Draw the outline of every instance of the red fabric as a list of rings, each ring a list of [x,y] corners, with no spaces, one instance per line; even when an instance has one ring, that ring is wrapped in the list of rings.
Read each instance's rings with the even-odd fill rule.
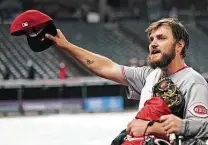
[[[146,101],[143,108],[137,113],[136,118],[136,119],[151,120],[159,120],[159,118],[163,115],[171,114],[171,111],[168,106],[165,102],[164,100],[159,97],[152,97],[152,98]],[[121,145],[142,145],[143,143],[143,136],[135,136],[137,137],[133,137],[133,139],[136,138],[141,138],[139,139],[130,141],[126,141]],[[166,136],[163,137],[164,138],[168,140]],[[158,136],[158,138],[161,138],[161,137],[162,136]],[[157,137],[156,135],[155,137]]]
[[[189,66],[184,66],[178,70],[174,73],[172,74],[174,74],[186,68],[189,68]]]
[[[128,140],[121,144],[122,145],[143,145],[143,139],[141,140],[140,138],[139,140],[135,140],[129,141]]]
[[[24,35],[23,30],[37,26],[42,25],[43,25],[48,22],[52,20],[49,16],[39,11],[35,10],[28,10],[24,12],[17,16],[13,22],[12,23],[10,27],[10,33],[13,35]]]
[[[136,116],[136,119],[151,120],[159,120],[162,115],[166,115],[171,113],[171,111],[165,101],[159,97],[154,97],[146,101],[144,105],[146,107],[144,107],[140,110]]]
[[[67,75],[67,68],[65,67],[61,68],[60,67],[59,74],[59,79],[63,80],[66,79]]]

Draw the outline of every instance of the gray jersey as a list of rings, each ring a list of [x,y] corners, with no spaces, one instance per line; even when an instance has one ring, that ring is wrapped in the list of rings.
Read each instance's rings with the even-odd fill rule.
[[[205,119],[203,118],[208,118],[208,86],[206,80],[198,73],[193,69],[190,67],[183,69],[169,76],[174,83],[181,91],[185,99],[185,108],[183,114],[186,119],[200,118]],[[141,95],[142,90],[146,82],[146,79],[148,76],[153,70],[148,66],[140,67],[136,68],[124,66],[121,66],[122,71],[124,80],[128,83],[129,93],[128,98],[131,99],[135,99],[140,100],[140,96],[144,96],[146,95]],[[189,130],[195,130],[195,126],[191,126]]]
[[[187,140],[183,143],[189,145],[205,145],[208,140],[208,119],[184,119],[182,122],[181,127],[181,131],[180,129],[179,135],[183,135],[184,138],[189,138],[189,140]]]

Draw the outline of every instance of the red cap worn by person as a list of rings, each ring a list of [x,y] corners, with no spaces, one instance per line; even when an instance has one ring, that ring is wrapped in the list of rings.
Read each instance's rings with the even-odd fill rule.
[[[57,35],[57,31],[53,21],[49,16],[39,11],[35,10],[29,10],[24,12],[15,18],[10,27],[10,34],[14,36],[26,35],[27,36],[27,40],[30,47],[33,51],[38,52],[42,51],[48,48],[53,45],[53,42],[45,37],[46,32],[47,33],[52,35],[55,36]]]

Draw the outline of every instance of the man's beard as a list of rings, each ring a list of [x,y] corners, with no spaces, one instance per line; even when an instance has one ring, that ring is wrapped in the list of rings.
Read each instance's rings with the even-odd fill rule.
[[[153,60],[152,62],[151,57],[149,54],[148,59],[148,63],[151,67],[152,68],[154,69],[158,67],[160,68],[164,68],[168,66],[175,57],[175,46],[174,44],[169,53],[161,53],[162,55],[161,59],[160,59],[156,61]]]

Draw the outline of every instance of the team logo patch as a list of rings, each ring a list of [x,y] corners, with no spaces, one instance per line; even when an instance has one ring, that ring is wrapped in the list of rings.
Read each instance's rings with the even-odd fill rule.
[[[162,83],[160,87],[163,89],[167,88],[168,85],[166,81]]]
[[[23,22],[22,25],[23,28],[28,26],[29,25],[28,22]]]
[[[208,117],[208,106],[202,103],[194,103],[194,104],[190,106],[189,110],[194,116],[204,118]]]

